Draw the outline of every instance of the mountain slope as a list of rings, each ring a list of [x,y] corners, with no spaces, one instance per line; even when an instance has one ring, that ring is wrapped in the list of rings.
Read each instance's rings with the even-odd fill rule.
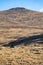
[[[38,26],[41,28],[43,26],[43,13],[35,12],[35,11],[28,10],[24,8],[12,8],[12,9],[7,10],[3,12],[0,12],[0,22],[2,22],[3,23],[2,26],[4,26],[5,27],[6,26],[6,27],[9,27],[12,26],[12,27],[20,27],[21,26],[21,27]],[[7,23],[6,25],[4,24]],[[21,24],[19,25],[19,24]],[[4,23],[3,22],[4,22]],[[24,23],[25,23],[25,24]],[[8,24],[9,24],[9,25]],[[41,27],[40,26],[41,26]]]
[[[43,65],[43,13],[38,12],[30,10],[23,8],[21,8],[17,7],[19,8],[14,8],[4,11],[0,11],[0,65]]]
[[[43,27],[43,13],[38,12],[30,10],[23,8],[14,8],[4,11],[0,11],[0,42],[6,42],[18,39],[20,37],[27,36],[28,34],[28,36],[33,34],[34,33],[43,33],[43,29],[42,31]],[[27,33],[27,31],[28,31],[28,32]]]

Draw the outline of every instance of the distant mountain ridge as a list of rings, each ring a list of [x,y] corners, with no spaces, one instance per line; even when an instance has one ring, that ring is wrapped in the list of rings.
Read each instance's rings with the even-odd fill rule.
[[[25,10],[27,8],[17,7],[15,8],[8,9],[11,10]]]

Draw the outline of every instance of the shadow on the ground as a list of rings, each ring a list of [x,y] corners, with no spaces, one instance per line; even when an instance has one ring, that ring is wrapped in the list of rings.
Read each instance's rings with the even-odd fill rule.
[[[18,39],[16,41],[12,41],[9,43],[2,46],[8,47],[6,46],[8,46],[12,48],[17,45],[26,44],[31,44],[32,42],[36,43],[34,42],[38,43],[43,44],[43,34],[39,34],[41,35],[37,35],[28,37],[22,37]]]

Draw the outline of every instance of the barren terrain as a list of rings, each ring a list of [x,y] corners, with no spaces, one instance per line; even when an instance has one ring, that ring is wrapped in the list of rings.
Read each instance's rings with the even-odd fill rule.
[[[0,11],[0,65],[43,65],[43,13],[38,12],[29,10],[24,8],[14,8],[4,11]]]

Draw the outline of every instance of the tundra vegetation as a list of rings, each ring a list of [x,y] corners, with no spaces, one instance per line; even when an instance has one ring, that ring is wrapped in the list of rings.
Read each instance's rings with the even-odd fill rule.
[[[23,8],[14,8],[4,11],[0,11],[0,65],[43,65],[43,13],[38,12],[30,10]]]

